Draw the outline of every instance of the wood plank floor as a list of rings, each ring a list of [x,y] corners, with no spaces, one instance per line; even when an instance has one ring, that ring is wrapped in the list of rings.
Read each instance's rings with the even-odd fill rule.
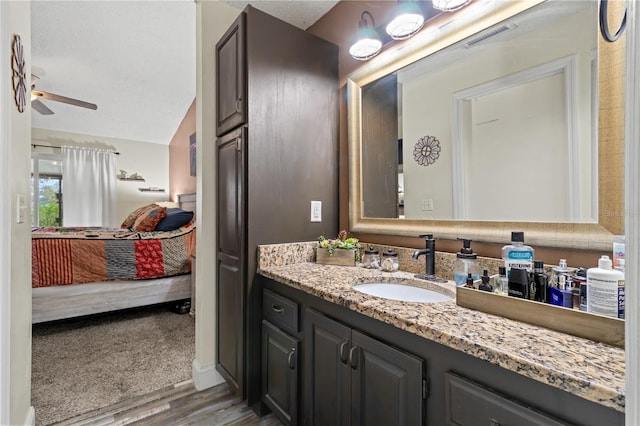
[[[244,426],[256,425],[263,426],[277,426],[282,425],[272,414],[259,419],[245,403],[231,393],[227,384],[222,384],[206,390],[198,392],[190,380],[182,383],[164,388],[155,392],[92,411],[55,424],[59,426],[82,425],[100,426],[105,425],[137,425],[144,426],[167,425],[211,425]]]

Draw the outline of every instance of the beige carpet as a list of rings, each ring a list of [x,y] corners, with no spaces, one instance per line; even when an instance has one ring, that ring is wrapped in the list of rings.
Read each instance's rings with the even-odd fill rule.
[[[33,328],[32,378],[32,402],[36,415],[36,425],[47,425],[98,408],[106,406],[174,384],[190,379],[192,362],[195,356],[194,319],[188,314],[177,314],[170,311],[167,305],[156,306],[52,323],[36,324]]]

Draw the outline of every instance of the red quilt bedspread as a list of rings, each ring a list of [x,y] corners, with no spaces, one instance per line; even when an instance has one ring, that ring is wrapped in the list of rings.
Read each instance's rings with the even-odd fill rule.
[[[157,278],[189,273],[191,269],[191,255],[195,254],[195,220],[175,231],[159,232],[134,232],[127,229],[115,228],[36,228],[32,230],[32,287],[42,287],[114,280],[131,280]]]

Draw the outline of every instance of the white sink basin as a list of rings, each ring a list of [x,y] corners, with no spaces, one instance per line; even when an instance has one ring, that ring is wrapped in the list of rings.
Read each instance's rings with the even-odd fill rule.
[[[368,283],[355,285],[352,288],[357,291],[367,294],[383,298],[400,301],[412,302],[435,303],[453,300],[453,298],[438,292],[422,288],[407,285],[386,283]]]

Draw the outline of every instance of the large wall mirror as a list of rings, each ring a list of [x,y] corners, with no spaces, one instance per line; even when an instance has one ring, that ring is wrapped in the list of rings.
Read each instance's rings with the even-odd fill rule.
[[[458,15],[447,23],[361,69],[348,77],[350,177],[350,223],[351,231],[412,236],[431,232],[442,238],[464,237],[486,242],[505,242],[513,230],[525,230],[528,242],[544,246],[610,250],[613,234],[624,233],[617,223],[606,218],[622,211],[622,205],[603,207],[599,189],[603,157],[612,155],[599,147],[598,104],[598,2],[586,0],[549,0],[533,2],[507,2],[502,6],[483,6]],[[617,184],[609,187],[622,192],[621,175]],[[623,199],[619,192],[613,199]]]

